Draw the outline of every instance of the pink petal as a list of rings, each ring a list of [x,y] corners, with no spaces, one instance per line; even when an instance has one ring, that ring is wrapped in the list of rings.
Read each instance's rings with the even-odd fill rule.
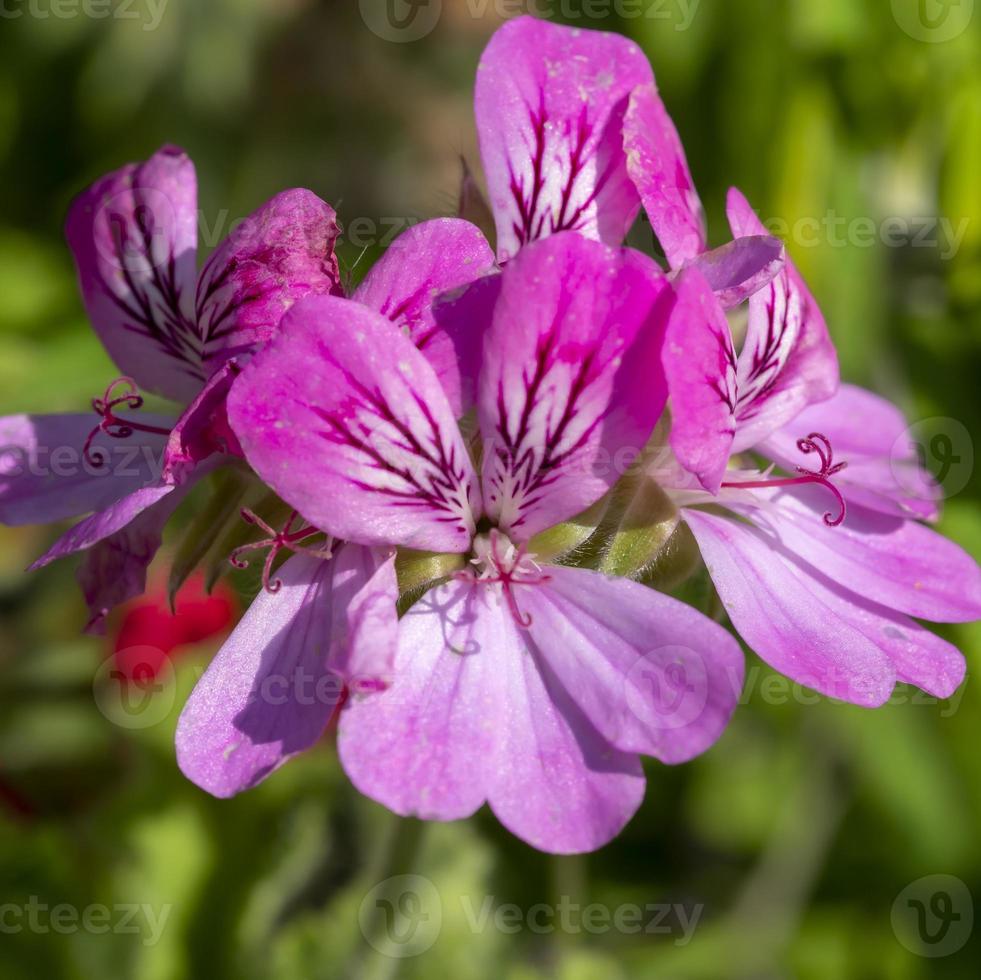
[[[236,360],[229,360],[214,373],[174,426],[168,439],[164,457],[163,478],[166,483],[177,485],[184,482],[198,465],[218,453],[242,457],[241,447],[228,422],[226,401],[231,386],[242,370]]]
[[[949,696],[963,677],[963,659],[955,649],[904,616],[849,592],[820,573],[799,564],[779,540],[748,524],[688,509],[683,514],[696,538],[709,571],[732,623],[747,644],[764,660],[781,673],[828,696],[871,708],[886,703],[897,680],[914,682],[942,697]]]
[[[789,257],[783,269],[770,284],[751,298],[747,334],[738,360],[735,453],[750,448],[795,417],[808,404],[830,398],[837,389],[839,378],[837,356],[819,307]],[[728,201],[728,214],[734,237],[766,234],[766,229],[738,190],[730,189]]]
[[[105,176],[80,195],[71,206],[66,227],[67,238],[75,258],[81,291],[89,318],[114,362],[143,388],[185,403],[195,396],[206,376],[201,364],[201,346],[194,314],[197,232],[197,190],[194,166],[182,150],[166,146],[144,163],[131,164]]]
[[[88,549],[110,537],[115,535],[147,510],[160,502],[176,490],[173,485],[155,484],[135,491],[120,500],[89,516],[64,533],[46,552],[30,566],[29,571],[40,569],[60,558]]]
[[[523,613],[531,617],[530,636],[564,689],[607,740],[622,750],[652,755],[667,763],[685,762],[709,748],[719,738],[736,705],[742,687],[744,662],[741,650],[731,634],[691,607],[634,581],[610,578],[592,570],[556,566],[547,568],[545,585],[514,589]]]
[[[462,416],[473,399],[473,384],[482,338],[478,325],[468,318],[436,319],[433,306],[438,296],[471,283],[494,271],[494,254],[481,231],[469,222],[445,217],[415,225],[396,239],[367,275],[353,298],[389,318],[401,328],[424,354],[437,373],[457,416]]]
[[[496,776],[487,796],[490,807],[504,826],[534,847],[550,853],[568,854],[588,852],[601,848],[619,834],[639,808],[644,794],[645,780],[638,756],[615,749],[572,700],[540,657],[535,656],[523,632],[517,629],[509,612],[499,608],[498,646],[504,646],[498,667],[502,674],[506,695],[496,717],[505,716]]]
[[[279,193],[242,222],[215,251],[202,270],[196,293],[196,313],[203,360],[208,374],[225,359],[248,352],[273,337],[283,315],[297,301],[306,296],[341,292],[339,270],[334,248],[339,232],[335,211],[309,190],[294,189]]]
[[[482,806],[496,770],[505,701],[502,668],[506,638],[498,636],[499,621],[488,605],[489,593],[462,582],[452,582],[427,594],[406,613],[400,624],[393,683],[386,692],[365,700],[353,699],[340,716],[337,747],[341,762],[356,788],[400,815],[443,820],[465,818]]]
[[[154,483],[159,479],[166,436],[139,432],[126,439],[114,439],[100,432],[91,445],[91,463],[84,455],[85,441],[100,420],[94,413],[65,415],[11,416],[0,419],[0,524],[15,525],[50,523],[89,512],[105,509],[135,491]],[[143,414],[139,419],[146,424],[169,429],[173,420]]]
[[[623,129],[623,141],[629,176],[636,187],[653,229],[672,269],[677,269],[706,250],[706,234],[704,212],[695,187],[678,133],[659,95],[653,79],[643,79],[631,94]]]
[[[627,175],[621,133],[628,97],[633,87],[652,81],[647,59],[635,44],[615,34],[568,28],[525,16],[508,21],[497,31],[484,52],[477,74],[475,105],[480,144],[498,236],[498,255],[502,262],[512,258],[523,245],[564,229],[615,245],[621,244],[639,209],[638,195]]]
[[[917,522],[865,509],[856,505],[849,506],[843,525],[828,528],[821,517],[828,508],[828,492],[821,487],[797,487],[773,495],[773,505],[752,516],[753,521],[768,526],[788,550],[803,559],[825,576],[869,600],[918,618],[941,622],[969,622],[981,617],[981,570],[971,556],[943,536]]]
[[[142,595],[146,588],[147,570],[161,546],[164,528],[182,498],[182,494],[171,494],[162,498],[137,514],[134,518],[118,530],[95,543],[84,555],[76,574],[90,613],[85,632],[98,635],[105,632],[105,621],[112,610],[133,598]]]
[[[433,551],[462,552],[468,550],[480,501],[471,461],[450,406],[433,369],[418,350],[390,321],[356,302],[333,297],[307,297],[289,312],[276,339],[253,359],[233,386],[228,401],[228,417],[247,457],[260,477],[309,521],[339,539],[377,546],[398,545]]]
[[[770,236],[754,235],[738,238],[714,250],[703,253],[688,261],[685,267],[695,266],[699,269],[725,309],[731,309],[739,305],[772,281],[784,266],[784,247],[780,240]]]
[[[469,817],[487,799],[496,815],[511,832],[544,851],[567,853],[596,849],[616,835],[638,808],[645,784],[637,759],[611,748],[552,679],[540,676],[540,660],[504,603],[499,587],[455,581],[428,594],[402,619],[394,683],[386,693],[350,704],[341,716],[338,744],[342,763],[357,789],[400,814],[447,820]]]
[[[485,511],[508,533],[522,540],[577,514],[597,500],[615,483],[646,443],[664,405],[666,389],[660,364],[660,347],[672,293],[655,264],[638,253],[614,249],[567,232],[528,246],[505,268],[492,326],[486,338],[477,406],[485,451],[482,478]]]
[[[786,426],[771,435],[758,447],[760,452],[789,469],[806,463],[797,448],[797,439],[818,431],[830,440],[836,459],[849,465],[833,480],[847,500],[868,508],[897,516],[936,520],[941,489],[919,462],[916,446],[902,413],[889,402],[859,387],[843,384],[830,400],[807,407]]]
[[[388,618],[375,621],[383,629],[364,639],[359,610],[364,608],[366,589],[371,603],[378,589],[391,586],[391,558],[386,561],[389,571],[377,580],[369,569],[378,562],[365,560],[364,549],[345,545],[332,561],[321,561],[306,555],[293,556],[277,573],[284,585],[275,595],[262,591],[194,689],[179,719],[176,739],[178,763],[187,777],[215,796],[227,797],[255,785],[295,754],[312,746],[320,737],[341,699],[348,678],[335,668],[351,661],[348,645],[359,637],[376,647],[369,659],[385,664],[394,652],[396,591],[387,593]]]
[[[663,353],[664,368],[670,392],[672,417],[670,444],[681,465],[696,475],[708,492],[717,493],[730,457],[735,430],[736,362],[729,326],[718,300],[699,270],[693,267],[682,272],[675,286],[677,299],[669,320]]]

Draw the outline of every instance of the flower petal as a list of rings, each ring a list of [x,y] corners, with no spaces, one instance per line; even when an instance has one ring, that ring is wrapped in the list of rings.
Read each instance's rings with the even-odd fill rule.
[[[609,747],[557,684],[540,676],[540,660],[515,623],[498,586],[456,580],[424,596],[402,619],[394,683],[389,690],[367,701],[350,703],[341,716],[338,741],[341,762],[357,789],[400,814],[447,820],[469,817],[486,799],[504,826],[532,845],[549,852],[568,853],[595,849],[614,837],[638,808],[645,784],[637,758]]]
[[[227,797],[257,784],[290,757],[315,744],[341,700],[347,679],[335,670],[336,663],[351,663],[347,645],[361,631],[357,609],[363,609],[363,589],[373,595],[380,582],[366,576],[367,569],[362,549],[346,544],[334,559],[325,562],[305,555],[295,555],[277,573],[283,585],[275,595],[262,591],[194,689],[179,719],[176,740],[178,764],[188,778],[215,796]],[[375,640],[383,645],[386,639],[394,648],[396,592],[388,594],[389,624]]]
[[[521,610],[531,618],[529,635],[566,691],[605,739],[622,750],[651,755],[667,763],[685,762],[706,750],[719,738],[736,706],[743,680],[744,660],[739,646],[727,631],[691,607],[643,585],[624,579],[615,579],[590,570],[557,566],[547,569],[547,582],[532,588],[514,587]]]
[[[886,702],[897,679],[891,660],[873,641],[837,614],[837,604],[816,580],[800,573],[796,566],[782,555],[778,546],[756,528],[702,512],[686,509],[683,516],[696,538],[715,587],[737,632],[763,660],[781,673],[826,695],[869,706],[878,706]]]
[[[40,569],[58,559],[90,548],[119,532],[147,510],[175,492],[174,485],[155,484],[137,490],[84,519],[64,533],[46,552],[30,566],[29,571]]]
[[[736,380],[736,359],[728,323],[718,300],[698,268],[691,267],[682,272],[675,285],[676,302],[668,323],[663,352],[663,362],[671,399],[670,445],[681,465],[697,476],[705,489],[713,493],[718,491],[730,457],[735,430]]]
[[[98,417],[90,413],[59,415],[17,415],[0,419],[0,523],[10,525],[44,524],[104,509],[137,490],[155,483],[159,479],[166,436],[139,432],[125,439],[114,439],[100,432],[93,441],[89,460],[83,451],[89,434],[98,426]],[[139,420],[168,430],[174,420],[144,415]]]
[[[182,402],[192,399],[205,379],[202,358],[203,349],[194,316],[197,232],[197,190],[194,166],[183,151],[167,145],[142,164],[130,164],[100,179],[72,203],[65,231],[77,265],[80,287],[89,318],[114,362],[143,388]]]
[[[762,235],[751,235],[736,239],[714,250],[705,252],[690,260],[685,266],[697,266],[725,309],[730,309],[739,305],[772,281],[783,267],[785,256],[784,246],[778,238]]]
[[[835,479],[835,484],[849,502],[899,517],[932,520],[937,517],[941,489],[920,463],[916,446],[902,413],[888,401],[857,386],[842,384],[837,393],[827,401],[808,406],[786,426],[770,435],[758,448],[762,454],[790,469],[803,463],[796,445],[798,439],[812,432],[822,433],[830,441],[837,459],[849,464]]]
[[[711,577],[736,630],[756,653],[779,672],[830,697],[869,707],[886,703],[897,680],[913,682],[944,698],[960,683],[962,659],[955,649],[902,615],[846,590],[815,570],[801,565],[779,540],[755,526],[686,508],[682,513],[697,540]]]
[[[782,270],[771,283],[751,298],[747,334],[738,360],[735,453],[751,448],[771,433],[793,419],[806,405],[830,398],[837,389],[839,378],[837,356],[819,307],[789,257]],[[766,229],[739,190],[730,189],[728,201],[729,220],[735,237],[766,234]]]
[[[621,244],[639,209],[639,198],[627,175],[621,136],[623,117],[631,89],[651,81],[651,70],[639,46],[613,33],[578,30],[526,16],[510,20],[497,31],[484,52],[477,74],[475,108],[482,156],[498,234],[498,256],[502,262],[512,258],[526,243],[568,229],[615,246]]]
[[[671,268],[677,269],[706,250],[706,233],[704,211],[696,190],[678,133],[661,99],[654,82],[650,79],[642,82],[631,94],[623,128],[623,142],[629,175],[639,193],[646,213]]]
[[[230,360],[215,372],[178,420],[170,434],[164,455],[162,476],[165,483],[176,485],[185,482],[197,466],[217,453],[242,457],[241,447],[228,422],[226,402],[231,386],[242,370],[236,360]]]
[[[285,312],[304,295],[341,293],[339,268],[334,249],[339,233],[335,210],[307,189],[290,189],[275,196],[237,226],[206,262],[197,286],[195,306],[203,359],[209,374],[224,360],[253,350],[273,337]]]
[[[853,505],[848,508],[845,522],[837,527],[826,527],[821,515],[827,510],[827,491],[818,486],[788,488],[771,496],[773,505],[751,515],[752,521],[771,530],[787,549],[834,581],[869,600],[918,618],[939,622],[969,622],[981,617],[981,571],[974,559],[954,543],[922,524]]]
[[[539,656],[535,657],[510,613],[500,608],[497,644],[506,646],[498,665],[505,687],[504,701],[498,713],[505,716],[496,776],[487,797],[492,810],[506,828],[536,848],[550,853],[567,854],[590,852],[604,846],[618,834],[634,815],[643,800],[645,780],[638,756],[615,749],[583,713]]]
[[[482,232],[471,223],[457,219],[446,218],[424,222],[414,226],[397,238],[373,267],[352,298],[389,318],[405,332],[434,368],[458,417],[463,415],[473,400],[473,384],[482,338],[478,325],[471,319],[472,311],[462,311],[453,317],[436,318],[433,305],[439,295],[469,284],[494,271],[494,255]]]
[[[105,621],[112,610],[133,598],[143,594],[146,587],[147,570],[161,546],[164,527],[182,498],[182,494],[170,494],[153,503],[120,529],[100,540],[85,552],[76,574],[88,607],[90,616],[84,632],[98,635],[105,632]]]
[[[250,463],[264,480],[309,521],[339,539],[376,546],[401,545],[422,550],[460,552],[468,550],[480,501],[475,474],[453,413],[433,369],[418,350],[390,321],[359,303],[335,297],[307,297],[287,314],[277,338],[250,362],[232,388],[228,401],[228,417]]]
[[[523,540],[584,510],[604,494],[645,445],[665,403],[666,389],[660,364],[660,346],[673,292],[652,261],[629,250],[616,250],[568,232],[528,246],[505,268],[492,326],[487,335],[477,401],[484,453],[482,480],[485,511],[511,536]]]
[[[337,733],[340,762],[357,789],[400,815],[448,821],[469,816],[483,804],[495,771],[505,702],[501,664],[506,651],[499,654],[498,621],[487,601],[488,594],[464,582],[454,581],[427,594],[401,618],[393,684],[385,692],[366,700],[352,699],[342,713]]]

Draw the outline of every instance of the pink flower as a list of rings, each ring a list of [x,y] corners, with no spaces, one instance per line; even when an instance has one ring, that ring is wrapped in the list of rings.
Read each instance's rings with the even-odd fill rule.
[[[885,401],[854,386],[838,386],[838,363],[818,307],[789,259],[780,274],[750,300],[748,330],[738,356],[719,302],[698,270],[684,271],[678,286],[679,300],[667,332],[664,357],[671,397],[671,456],[659,458],[650,473],[670,491],[695,538],[730,619],[744,640],[777,671],[830,696],[867,706],[883,705],[898,681],[913,684],[940,698],[950,696],[964,677],[964,658],[955,648],[913,621],[966,622],[981,616],[981,573],[970,555],[917,521],[936,517],[938,489],[920,469],[903,415]],[[752,231],[759,223],[743,197],[732,191],[728,215],[736,233]],[[758,470],[750,452],[789,470],[790,475]]]
[[[340,760],[358,788],[397,812],[442,820],[465,817],[487,802],[509,829],[541,849],[560,852],[590,851],[615,836],[640,804],[644,783],[639,753],[673,763],[689,760],[717,740],[735,705],[743,670],[739,647],[726,632],[688,606],[644,586],[584,569],[541,564],[534,558],[535,536],[581,512],[609,490],[618,475],[604,460],[647,441],[667,396],[659,355],[672,290],[652,261],[566,232],[526,247],[508,264],[480,316],[468,309],[469,327],[482,335],[483,353],[476,385],[482,463],[478,471],[437,373],[415,346],[376,313],[355,302],[325,296],[300,303],[285,317],[279,336],[247,366],[229,396],[230,421],[256,473],[315,526],[362,549],[410,548],[463,555],[472,565],[420,599],[400,622],[388,689],[351,701],[339,721]],[[256,777],[251,760],[264,749],[275,763],[322,731],[334,706],[321,705],[316,725],[264,697],[269,674],[290,678],[301,659],[312,670],[334,670],[333,660],[376,661],[379,634],[347,629],[344,643],[312,644],[309,619],[314,606],[302,584],[278,603],[276,641],[253,637],[217,660],[185,709],[178,732],[178,754],[185,774],[220,795],[243,787],[239,758]],[[393,609],[397,593],[393,577],[371,597]],[[310,571],[291,558],[299,580]]]
[[[166,146],[145,162],[126,166],[100,179],[74,201],[67,222],[67,237],[75,257],[83,299],[93,327],[124,376],[93,401],[96,415],[15,416],[0,420],[3,457],[0,461],[0,522],[8,524],[49,523],[94,511],[65,535],[33,567],[93,547],[80,573],[93,616],[90,626],[98,629],[110,607],[142,591],[147,565],[157,548],[162,528],[192,482],[208,470],[198,465],[218,453],[238,452],[224,415],[224,400],[241,360],[273,335],[283,313],[302,295],[337,292],[339,276],[333,249],[338,232],[334,211],[309,191],[297,189],[279,194],[239,225],[210,258],[199,275],[196,268],[197,220],[196,180],[193,164],[181,150]],[[136,413],[143,403],[141,388],[188,406],[178,419]]]

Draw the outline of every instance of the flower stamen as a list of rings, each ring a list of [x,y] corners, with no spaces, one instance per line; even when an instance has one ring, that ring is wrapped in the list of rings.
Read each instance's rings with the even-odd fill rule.
[[[493,529],[488,536],[479,535],[474,542],[474,551],[476,555],[471,564],[482,566],[479,575],[470,570],[458,573],[456,577],[466,581],[502,585],[505,600],[519,628],[528,629],[533,623],[531,615],[520,611],[514,591],[514,585],[543,584],[551,579],[545,574],[527,551],[526,545],[515,546],[501,531]]]
[[[246,508],[241,511],[241,517],[246,523],[257,526],[267,535],[266,539],[242,545],[234,549],[229,557],[229,562],[238,569],[249,568],[249,561],[240,556],[255,550],[269,549],[263,568],[262,580],[263,588],[272,595],[278,593],[282,587],[282,580],[271,578],[273,564],[281,551],[285,549],[295,553],[302,553],[321,559],[326,560],[332,557],[331,540],[329,536],[322,547],[310,547],[300,543],[321,532],[317,528],[303,524],[297,528],[293,526],[300,514],[294,509],[282,530],[276,530],[252,511]]]
[[[93,441],[101,431],[112,438],[123,439],[128,438],[136,431],[169,436],[171,429],[143,424],[134,420],[121,418],[115,414],[115,409],[121,405],[131,411],[140,409],[145,404],[135,381],[129,377],[123,376],[111,382],[101,398],[93,398],[92,403],[93,411],[102,418],[87,437],[83,449],[83,457],[91,466],[100,466],[106,461],[93,454]]]
[[[833,451],[830,441],[824,434],[814,432],[797,441],[798,450],[804,454],[817,453],[821,462],[821,469],[817,473],[802,466],[794,467],[800,477],[793,477],[737,482],[723,482],[720,486],[731,488],[759,488],[782,487],[815,483],[824,486],[834,495],[839,506],[838,514],[828,511],[823,516],[824,523],[830,527],[837,527],[844,521],[846,514],[846,505],[843,495],[829,479],[847,467],[847,461],[833,463]]]

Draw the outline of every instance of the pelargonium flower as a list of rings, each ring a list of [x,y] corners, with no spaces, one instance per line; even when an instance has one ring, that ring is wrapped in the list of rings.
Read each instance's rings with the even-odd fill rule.
[[[309,191],[297,189],[278,194],[238,226],[197,273],[197,198],[194,165],[180,149],[166,146],[145,162],[126,166],[100,179],[74,201],[67,222],[67,235],[77,266],[83,300],[94,328],[123,375],[92,401],[96,415],[15,416],[0,420],[0,433],[5,449],[0,487],[0,521],[9,524],[46,523],[95,512],[63,536],[36,565],[101,544],[83,566],[80,577],[98,627],[108,609],[143,589],[146,565],[159,545],[161,529],[203,462],[216,453],[237,451],[224,417],[224,400],[240,360],[272,336],[283,313],[302,295],[337,292],[340,282],[334,246],[338,233],[335,211]],[[143,404],[142,388],[189,407],[179,419],[134,414]]]
[[[681,508],[680,515],[695,537],[716,588],[735,628],[751,648],[778,671],[827,695],[866,706],[884,704],[897,682],[911,683],[938,697],[949,697],[964,678],[964,659],[956,648],[913,621],[964,622],[981,617],[981,570],[965,552],[916,520],[935,518],[938,490],[921,470],[902,413],[883,400],[851,385],[838,388],[837,362],[820,311],[790,261],[772,283],[751,299],[746,337],[738,356],[719,302],[697,270],[684,271],[678,285],[678,299],[665,344],[665,365],[671,396],[671,458],[657,458],[651,473]],[[751,231],[759,223],[743,197],[733,191],[728,213],[736,233]],[[762,456],[790,471],[790,475],[758,470],[746,453]],[[698,488],[676,464],[698,477]]]
[[[707,247],[704,216],[678,133],[659,96],[653,72],[640,47],[618,34],[570,28],[527,16],[510,20],[492,37],[478,67],[475,100],[476,119],[491,208],[496,225],[498,258],[505,263],[527,243],[567,229],[614,246],[621,245],[643,205],[673,272],[693,264],[699,267],[727,307],[736,305],[771,280],[783,263],[783,245],[763,229],[738,234],[733,242],[711,252]]]
[[[391,548],[366,547],[337,537],[329,543],[329,553],[309,553],[303,544],[318,524],[294,527],[296,514],[281,532],[266,526],[267,539],[245,547],[269,546],[263,588],[190,697],[178,724],[177,759],[186,775],[214,795],[226,797],[255,785],[294,755],[316,743],[349,694],[381,690],[391,681],[396,644],[398,591]],[[474,402],[473,380],[479,363],[481,334],[470,321],[497,287],[493,277],[459,297],[444,295],[485,277],[494,270],[494,256],[477,227],[458,219],[438,219],[414,226],[395,240],[354,292],[350,303],[376,319],[383,318],[389,332],[421,353],[433,371],[455,418],[466,413]],[[299,551],[271,578],[272,563],[281,551]]]
[[[349,700],[339,719],[340,760],[357,788],[398,813],[437,819],[465,818],[486,802],[511,831],[545,851],[572,852],[594,849],[616,835],[639,806],[644,786],[640,753],[676,764],[698,755],[719,737],[735,705],[744,665],[731,635],[690,607],[640,584],[581,568],[541,563],[535,559],[536,536],[580,513],[608,492],[619,475],[610,460],[647,442],[668,394],[659,355],[673,291],[652,260],[566,232],[525,247],[506,265],[482,319],[469,310],[471,328],[483,331],[476,406],[481,445],[473,456],[437,374],[413,343],[365,305],[333,297],[310,298],[290,310],[276,339],[245,368],[229,397],[229,419],[255,472],[312,525],[365,549],[399,547],[459,555],[470,564],[422,597],[400,621],[391,684],[385,691]],[[295,744],[289,716],[263,697],[268,663],[255,636],[251,648],[191,699],[179,732],[178,755],[191,778],[210,785],[224,766],[224,738],[208,739],[209,727]],[[290,649],[274,651],[289,667],[302,657],[324,669],[326,647],[311,644],[308,621],[279,630]],[[345,648],[349,659],[370,659],[378,644],[364,632]],[[372,596],[394,608],[398,593],[392,582]]]

